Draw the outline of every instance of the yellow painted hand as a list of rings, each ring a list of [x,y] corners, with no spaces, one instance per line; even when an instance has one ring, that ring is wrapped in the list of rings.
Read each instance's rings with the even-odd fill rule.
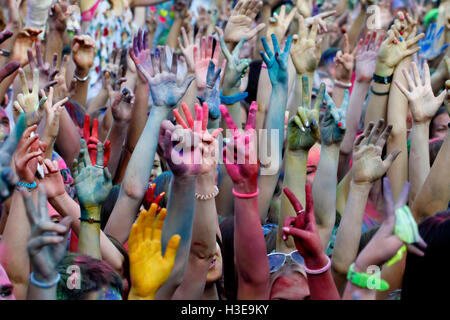
[[[133,225],[130,234],[128,243],[129,247],[130,272],[132,283],[129,299],[153,300],[158,290],[168,279],[173,268],[181,237],[177,235],[172,236],[168,243],[164,257],[162,256],[161,245],[161,236],[167,209],[162,209],[156,218],[157,204],[152,204],[148,211],[142,210],[137,220]]]

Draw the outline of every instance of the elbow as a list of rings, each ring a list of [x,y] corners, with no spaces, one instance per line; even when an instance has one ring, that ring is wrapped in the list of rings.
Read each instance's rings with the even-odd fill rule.
[[[135,179],[126,179],[123,183],[123,190],[126,196],[136,201],[137,201],[141,202],[145,195],[146,190],[140,185],[135,182]]]

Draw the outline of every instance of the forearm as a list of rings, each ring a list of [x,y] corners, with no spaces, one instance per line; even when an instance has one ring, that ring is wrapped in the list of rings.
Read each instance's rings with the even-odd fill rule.
[[[333,276],[339,292],[343,292],[346,281],[346,276],[351,263],[355,261],[357,255],[361,234],[362,222],[369,192],[372,184],[357,184],[352,181],[351,183],[349,196],[346,207],[337,232],[335,244],[333,252],[332,265]]]
[[[230,114],[233,119],[234,123],[236,123],[239,128],[241,127],[242,121],[241,109],[241,105],[240,101],[230,105],[226,104],[225,104]],[[233,96],[240,93],[239,87],[229,87],[224,81],[223,91],[223,95],[226,96]],[[222,117],[222,128],[226,127],[225,121]]]
[[[336,210],[336,197],[337,175],[339,152],[339,145],[326,145],[322,144],[321,153],[316,175],[313,182],[312,191],[315,202],[314,211],[318,230],[321,240],[323,248],[327,248],[335,222]]]
[[[52,156],[56,139],[57,138],[52,136],[47,132],[47,128],[45,128],[44,131],[43,138],[42,136],[42,141],[46,143],[46,149],[44,153],[44,158],[52,160]]]
[[[181,18],[176,18],[173,22],[166,41],[166,45],[173,49],[176,49],[178,45],[178,39],[180,35],[181,29],[183,23],[183,19]]]
[[[162,247],[164,252],[170,237],[176,234],[180,235],[181,239],[174,266],[170,276],[166,283],[162,286],[157,295],[158,299],[170,299],[182,281],[189,256],[192,239],[192,235],[194,215],[196,181],[197,177],[180,177],[174,176],[171,185],[166,219],[164,225],[162,235]]]
[[[1,83],[0,81],[0,104],[4,104],[5,102],[5,95],[9,88],[10,88],[19,72],[19,70],[18,70],[12,74],[4,79]]]
[[[61,57],[63,46],[63,33],[60,32],[56,30],[50,29],[47,35],[47,40],[45,50],[45,62],[49,63],[50,67],[52,65],[54,56],[56,53],[57,57],[57,62],[56,66],[59,66],[61,62]]]
[[[295,151],[287,150],[285,157],[286,163],[283,184],[283,188],[287,187],[303,205],[306,205],[305,200],[306,197],[305,192],[308,152],[303,150]],[[297,214],[285,194],[281,195],[281,203],[279,219],[279,225],[282,225],[287,217],[296,217]],[[278,228],[277,241],[277,247],[284,248],[291,248],[294,250],[295,246],[294,242],[289,236],[287,241],[282,241],[281,236],[282,228]]]
[[[50,288],[42,288],[35,286],[31,281],[28,287],[27,297],[27,300],[56,300],[57,286],[58,285],[55,285]],[[55,275],[53,279],[55,279],[57,275]],[[35,278],[37,277],[35,273]]]
[[[88,114],[92,114],[96,111],[105,107],[107,103],[109,98],[108,93],[106,89],[102,87],[97,96],[91,99],[87,108],[87,112]]]
[[[238,273],[238,300],[268,299],[270,290],[269,285],[269,266],[267,258],[266,246],[257,208],[258,204],[257,197],[247,199],[235,198],[235,216],[234,243],[237,273]],[[249,193],[256,190],[250,190],[243,192],[238,189],[237,192]]]
[[[58,135],[56,139],[56,146],[59,153],[66,163],[69,168],[72,168],[72,163],[79,153],[81,147],[80,142],[80,135],[78,130],[70,116],[65,108],[61,111],[60,120],[60,125]]]
[[[158,142],[158,136],[161,122],[166,119],[170,111],[164,107],[154,106],[147,121],[147,123],[132,155],[120,190],[119,197],[106,226],[105,232],[111,235],[121,242],[124,243],[128,237],[129,231],[134,222],[143,198],[148,188],[148,183],[153,165],[155,155]]]
[[[97,259],[102,260],[100,245],[100,223],[90,223],[86,221],[81,221],[80,224],[79,238],[78,249],[78,253],[92,257]],[[83,219],[89,219],[100,220],[101,216],[100,214],[101,208],[100,206],[86,209],[81,205],[81,210]]]
[[[409,180],[411,184],[410,194],[409,195],[410,203],[412,203],[426,179],[429,173],[430,169],[429,144],[429,122],[423,123],[415,123],[413,122],[411,134],[411,143],[408,166],[409,164]]]
[[[149,107],[148,103],[150,91],[148,84],[139,79],[138,78],[135,93],[136,94],[134,106],[132,110],[132,115],[130,123],[128,130],[126,142],[126,146],[128,150],[133,151],[145,127],[148,117]]]
[[[369,95],[369,99],[365,114],[364,123],[364,127],[367,127],[370,122],[376,123],[379,119],[387,119],[387,106],[389,98],[389,94],[381,95],[376,95],[370,92]],[[391,84],[382,84],[376,83],[372,81],[372,87],[374,91],[382,93],[390,92]]]
[[[387,176],[391,182],[391,186],[393,194],[394,200],[398,197],[406,181],[408,181],[408,161],[407,138],[407,129],[406,125],[408,105],[408,100],[398,88],[397,86],[393,86],[390,91],[387,113],[387,120],[386,124],[390,124],[393,126],[390,139],[387,142],[387,155],[397,148],[401,150],[401,152],[387,171]],[[406,87],[407,85],[406,80],[403,75],[401,70],[405,68],[409,69],[411,58],[406,58],[400,62],[394,73],[393,81],[397,80]]]
[[[54,198],[49,198],[48,200],[55,210],[64,217],[68,216],[72,217],[71,229],[79,238],[80,232],[80,221],[79,219],[81,215],[80,206],[66,193],[63,194]],[[120,252],[109,239],[101,230],[100,233],[100,243],[101,253],[102,259],[109,263],[116,271],[120,272],[123,267],[123,262],[124,258]]]
[[[357,17],[350,28],[350,29],[347,34],[348,34],[348,38],[350,46],[350,48],[354,48],[357,42],[364,27],[365,18],[366,14],[366,10],[363,5],[362,5],[359,13]]]
[[[24,203],[21,194],[16,190],[13,194],[9,213],[2,239],[2,243],[4,247],[4,253],[1,258],[1,263],[14,287],[14,294],[18,300],[22,300],[26,299],[30,270],[30,263],[29,256],[27,251],[28,239],[30,235],[30,227]],[[37,197],[37,188],[30,193],[35,204]]]
[[[81,106],[85,109],[87,108],[86,105],[87,95],[89,87],[89,78],[85,81],[76,81],[75,83],[74,92],[72,96],[71,95],[71,100],[75,102]],[[89,72],[89,70],[84,70],[77,68],[76,68],[74,72],[80,79],[82,79],[88,76]]]
[[[448,170],[449,166],[450,152],[450,130],[448,130],[443,144],[439,152],[427,177],[413,203],[411,209],[418,224],[419,224],[426,218],[433,215],[437,212],[446,210],[450,199],[450,170]]]
[[[120,123],[117,121],[113,121],[112,127],[110,132],[109,139],[111,147],[111,152],[109,161],[107,166],[111,174],[113,179],[115,178],[121,157],[122,152],[125,139],[127,133],[128,123]]]
[[[340,296],[335,284],[332,276],[331,269],[329,269],[325,272],[317,275],[309,274],[307,278],[310,292],[310,296],[311,300],[340,300]],[[322,268],[327,265],[328,261],[327,257],[324,252],[320,256],[313,259],[305,259],[305,263],[308,269],[315,270]]]

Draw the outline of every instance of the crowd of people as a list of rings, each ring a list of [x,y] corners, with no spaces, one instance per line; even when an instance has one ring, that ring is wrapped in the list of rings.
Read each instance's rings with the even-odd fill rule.
[[[450,252],[450,129],[450,0],[403,0],[0,0],[0,300],[305,300],[385,300],[442,298],[441,290],[450,284],[445,262]]]

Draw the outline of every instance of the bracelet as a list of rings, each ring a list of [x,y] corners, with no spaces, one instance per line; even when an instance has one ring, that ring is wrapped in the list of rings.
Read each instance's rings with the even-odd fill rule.
[[[327,256],[326,256],[328,261],[326,265],[325,266],[321,268],[316,270],[312,270],[307,268],[305,264],[304,267],[304,268],[307,274],[309,274],[316,275],[321,274],[329,270],[331,266],[331,259]]]
[[[217,186],[214,186],[214,191],[212,193],[205,195],[197,193],[195,193],[195,198],[198,200],[209,200],[214,198],[219,194],[219,190]]]
[[[347,83],[342,82],[338,80],[336,80],[334,81],[334,85],[336,85],[336,86],[341,88],[348,89],[352,87],[352,83],[351,82]]]
[[[80,217],[79,220],[85,222],[87,222],[91,224],[96,223],[101,223],[101,220],[95,220],[93,217],[85,218]]]
[[[234,188],[232,188],[232,191],[233,195],[239,198],[251,198],[255,197],[259,194],[259,190],[257,187],[257,191],[253,193],[249,194],[243,194],[236,192]]]
[[[88,74],[86,77],[82,78],[78,77],[74,71],[74,77],[77,81],[81,82],[85,82],[89,79],[90,75]]]
[[[35,189],[37,186],[36,181],[32,181],[34,182],[32,183],[31,184],[19,181],[17,184],[18,187],[24,187],[28,189]]]
[[[350,266],[347,276],[347,280],[351,281],[351,283],[357,286],[365,289],[374,289],[378,291],[384,291],[388,289],[389,289],[389,284],[384,280],[380,278],[378,287],[376,287],[372,288],[372,285],[369,286],[369,282],[371,282],[374,275],[372,274],[363,273],[355,272],[354,269],[354,264],[353,262]]]
[[[390,84],[392,82],[393,76],[394,75],[391,75],[387,77],[385,77],[377,75],[374,72],[373,77],[374,82],[382,84]]]
[[[379,92],[374,90],[372,85],[371,87],[370,85],[370,89],[373,94],[380,96],[388,95],[389,93],[389,91],[385,92]]]
[[[54,287],[59,281],[61,277],[59,273],[57,275],[56,279],[49,283],[44,283],[36,280],[34,276],[34,272],[33,271],[30,275],[30,282],[34,285],[40,288],[47,289]]]
[[[223,96],[223,91],[221,91],[220,94],[221,103],[225,104],[226,105],[231,105],[242,100],[243,100],[248,97],[248,92],[240,93],[237,94],[232,96]]]

